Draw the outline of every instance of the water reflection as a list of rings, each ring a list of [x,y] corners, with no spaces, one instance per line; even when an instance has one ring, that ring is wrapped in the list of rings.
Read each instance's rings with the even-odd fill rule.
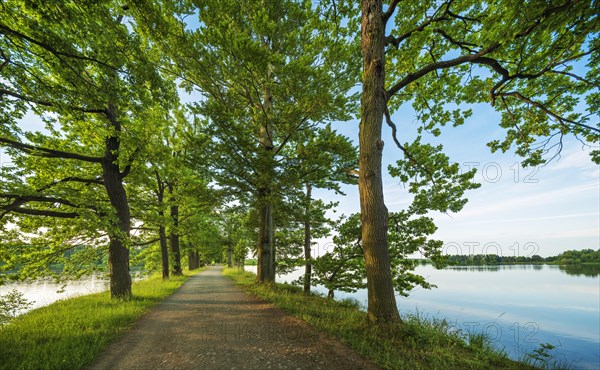
[[[536,264],[520,265],[515,264],[513,265],[489,265],[467,266],[449,266],[444,269],[456,271],[473,272],[496,272],[506,270],[531,270],[540,271],[546,269],[557,270],[566,274],[575,276],[596,277],[600,276],[600,265],[588,265],[584,264],[572,265],[554,265]]]
[[[600,265],[560,265],[559,270],[569,275],[581,276],[590,277],[596,277],[600,276]]]

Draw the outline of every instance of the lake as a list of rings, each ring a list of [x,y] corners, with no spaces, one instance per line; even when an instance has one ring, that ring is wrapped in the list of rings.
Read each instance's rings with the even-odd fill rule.
[[[65,286],[55,283],[54,280],[47,278],[38,279],[31,281],[10,283],[6,285],[0,286],[0,296],[4,295],[14,289],[19,290],[28,301],[33,302],[29,310],[45,306],[62,299],[105,291],[109,289],[109,281],[106,274],[97,273],[83,278],[76,281],[69,281]],[[145,277],[142,272],[136,271],[132,271],[132,277],[133,281],[138,281]],[[21,314],[27,311],[22,311]]]
[[[56,301],[66,298],[100,292],[108,290],[109,286],[109,281],[103,276],[93,275],[77,281],[71,281],[64,287],[50,279],[39,279],[27,282],[21,282],[11,283],[0,287],[0,296],[4,295],[14,289],[19,290],[28,301],[34,301],[30,309],[46,306]]]
[[[430,290],[417,288],[407,298],[397,295],[398,306],[402,314],[417,314],[422,317],[447,320],[452,327],[467,333],[485,333],[494,346],[505,350],[511,358],[520,359],[544,343],[549,343],[557,347],[551,351],[555,359],[575,369],[600,369],[600,266],[565,267],[552,265],[518,265],[451,267],[439,270],[430,265],[418,265],[416,272],[438,287]],[[367,307],[367,290],[363,289],[353,293],[336,292],[336,299],[353,298],[359,301],[363,306]],[[291,282],[302,274],[302,268],[289,274],[276,277],[278,282]],[[326,294],[327,290],[323,287],[315,287],[315,291]],[[256,266],[246,266],[247,271],[256,272]]]

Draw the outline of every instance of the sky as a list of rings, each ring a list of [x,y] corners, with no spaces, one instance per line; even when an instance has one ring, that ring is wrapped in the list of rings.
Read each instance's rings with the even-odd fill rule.
[[[477,167],[475,180],[481,184],[481,188],[468,191],[466,195],[469,201],[460,213],[445,214],[437,212],[431,214],[439,228],[434,237],[444,241],[444,254],[496,254],[504,256],[531,256],[537,254],[544,257],[556,255],[568,249],[598,249],[600,245],[600,167],[594,164],[589,157],[590,148],[585,148],[573,138],[565,139],[565,146],[560,156],[544,166],[524,168],[519,164],[520,158],[512,152],[492,154],[485,144],[494,139],[504,138],[504,129],[499,127],[500,117],[490,106],[481,104],[473,107],[474,113],[461,127],[447,127],[435,141],[444,145],[445,153],[465,171]],[[390,211],[398,211],[410,205],[411,197],[399,180],[391,177],[385,170],[383,177],[385,203]],[[340,202],[336,214],[349,214],[360,211],[357,186],[344,186],[345,197],[326,191],[315,191],[315,195],[330,200]],[[393,114],[392,120],[399,126],[398,138],[402,142],[413,140],[417,122],[410,110],[405,109]],[[403,155],[393,142],[390,129],[384,124],[382,138],[384,142],[383,160],[385,169]],[[340,132],[358,143],[358,120],[347,122],[338,122],[333,125]],[[328,248],[321,245],[315,248]]]

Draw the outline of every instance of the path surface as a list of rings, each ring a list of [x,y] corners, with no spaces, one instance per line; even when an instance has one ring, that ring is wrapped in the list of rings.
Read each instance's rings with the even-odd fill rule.
[[[377,367],[339,342],[319,333],[307,323],[287,315],[273,305],[247,295],[227,277],[221,275],[221,268],[211,266],[203,272],[192,277],[176,292],[140,319],[128,333],[102,353],[90,369],[324,369],[379,369]],[[267,329],[258,331],[259,325]]]

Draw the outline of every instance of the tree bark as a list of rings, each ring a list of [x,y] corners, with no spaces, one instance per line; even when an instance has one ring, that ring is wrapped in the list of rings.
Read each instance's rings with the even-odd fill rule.
[[[188,253],[188,266],[189,270],[194,270],[198,268],[199,268],[199,263],[198,252],[195,250],[190,250]]]
[[[274,172],[273,147],[273,131],[272,124],[270,120],[270,113],[272,109],[272,98],[270,88],[266,86],[264,92],[263,108],[265,121],[260,128],[259,138],[260,140],[259,153],[263,158],[263,175],[261,181],[261,188],[258,189],[258,201],[260,217],[259,222],[257,279],[259,283],[275,281],[275,253],[273,239],[273,219],[272,215],[273,209],[271,198],[271,183]],[[270,71],[267,76],[270,78]]]
[[[167,242],[166,229],[164,225],[159,226],[159,237],[161,253],[162,275],[162,279],[168,279],[170,274],[169,267],[169,262],[168,247]],[[164,220],[164,212],[160,210],[159,215]]]
[[[306,183],[306,204],[305,209],[304,232],[304,256],[305,262],[304,285],[304,292],[309,294],[311,287],[312,264],[311,255],[311,199],[312,187],[310,183]]]
[[[111,104],[107,110],[107,116],[110,123],[113,127],[115,133],[105,139],[105,151],[104,158],[102,162],[103,174],[103,181],[110,202],[116,213],[117,219],[115,229],[109,230],[109,256],[108,260],[110,277],[110,288],[111,298],[124,299],[130,299],[132,294],[131,287],[132,283],[129,268],[129,251],[126,242],[130,236],[130,211],[126,191],[123,184],[123,177],[118,164],[118,158],[120,146],[120,142],[117,135],[121,132],[121,125],[117,118],[117,114],[116,107]]]
[[[164,218],[165,216],[163,208],[164,204],[164,192],[165,188],[164,184],[161,179],[158,171],[156,171],[157,183],[158,188],[156,194],[158,199],[159,205],[159,209],[158,213],[161,224],[159,227],[159,238],[161,255],[162,275],[162,279],[169,279],[169,261],[167,239],[166,233],[166,229],[164,225]]]
[[[362,229],[362,243],[365,257],[368,293],[368,320],[379,323],[398,322],[400,318],[395,299],[387,241],[388,212],[384,202],[382,179],[382,157],[383,143],[381,139],[382,122],[386,103],[385,88],[385,56],[384,52],[385,24],[383,17],[382,0],[362,0],[362,25],[363,85],[361,104],[361,119],[359,135],[360,150],[359,169],[359,187]]]
[[[257,276],[258,282],[274,282],[275,278],[275,272],[272,258],[273,250],[273,240],[272,217],[272,205],[269,201],[267,204],[262,205],[260,211],[259,236],[257,258],[258,256]]]
[[[181,257],[180,248],[179,223],[179,208],[177,204],[175,204],[174,189],[172,185],[169,185],[168,188],[169,191],[171,204],[170,209],[170,215],[172,219],[173,223],[171,228],[169,237],[170,247],[173,258],[173,269],[172,273],[174,276],[178,276],[182,275]]]
[[[227,259],[228,263],[228,267],[231,268],[233,267],[233,263],[232,258],[233,249],[231,241],[228,241],[227,244],[227,255],[228,253]]]

